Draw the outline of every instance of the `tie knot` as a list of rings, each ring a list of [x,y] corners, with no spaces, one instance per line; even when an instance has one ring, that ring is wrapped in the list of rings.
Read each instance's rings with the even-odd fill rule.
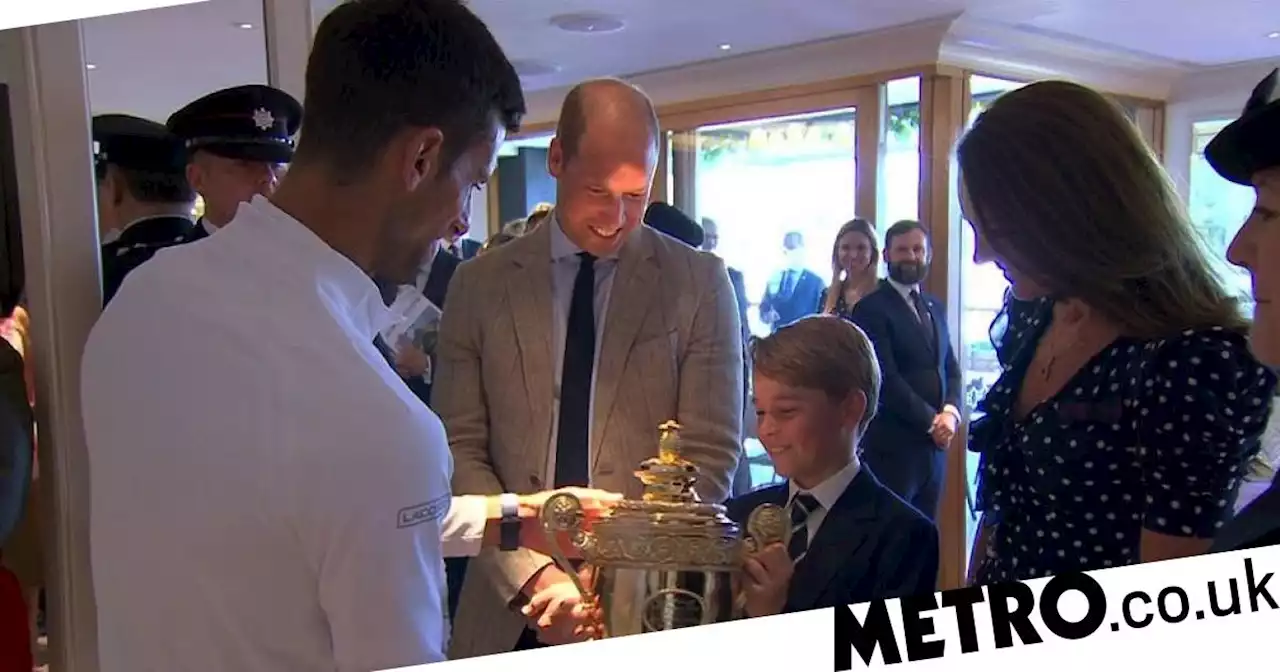
[[[814,511],[822,507],[815,497],[811,494],[802,492],[797,494],[792,500],[791,519],[793,525],[798,525],[806,521]]]
[[[588,266],[593,265],[597,258],[590,253],[586,252],[580,252],[576,254],[580,258],[580,263],[584,266]]]

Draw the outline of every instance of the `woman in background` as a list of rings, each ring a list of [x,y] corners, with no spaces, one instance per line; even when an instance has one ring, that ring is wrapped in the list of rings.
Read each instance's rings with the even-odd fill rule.
[[[856,218],[842,225],[835,238],[832,250],[832,280],[822,295],[820,313],[836,315],[848,319],[854,306],[860,299],[876,289],[879,256],[874,229],[868,220]]]
[[[981,115],[958,146],[962,208],[976,235],[975,261],[997,263],[1011,284],[1014,304],[1000,339],[1006,369],[978,407],[986,414],[971,427],[970,449],[981,454],[977,507],[983,514],[970,577],[979,584],[1028,579],[1205,553],[1220,525],[1228,518],[1246,465],[1257,451],[1277,378],[1250,355],[1237,303],[1211,269],[1172,183],[1120,107],[1095,91],[1066,82],[1039,82],[1001,96]]]

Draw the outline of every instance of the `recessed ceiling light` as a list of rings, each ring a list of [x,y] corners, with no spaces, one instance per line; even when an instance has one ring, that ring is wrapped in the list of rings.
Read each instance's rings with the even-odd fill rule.
[[[733,46],[727,43],[724,43],[719,45],[719,49],[723,51],[727,51],[731,49],[732,47]]]
[[[524,78],[542,76],[553,74],[560,71],[561,67],[559,65],[531,59],[529,60],[519,60],[512,62],[519,77]]]
[[[613,33],[621,30],[626,26],[623,20],[603,14],[583,13],[581,14],[569,14],[556,16],[549,20],[551,24],[567,32],[582,33]]]
[[[249,23],[237,23],[235,27],[246,30],[250,30],[254,28],[253,24]]]
[[[86,69],[90,70],[94,70],[98,67],[95,64],[89,63],[87,64],[86,65]]]
[[[1276,39],[1280,38],[1280,31],[1276,31],[1278,32],[1272,32],[1267,35],[1268,38],[1272,39]]]

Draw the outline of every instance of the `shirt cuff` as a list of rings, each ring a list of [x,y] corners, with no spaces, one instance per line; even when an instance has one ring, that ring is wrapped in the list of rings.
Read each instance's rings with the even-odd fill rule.
[[[962,416],[958,408],[950,404],[946,404],[941,410],[941,412],[951,414],[956,420],[958,425],[962,420]]]
[[[444,558],[475,557],[482,551],[485,530],[490,514],[489,497],[478,495],[454,496],[451,501],[451,507],[442,524],[441,538]]]

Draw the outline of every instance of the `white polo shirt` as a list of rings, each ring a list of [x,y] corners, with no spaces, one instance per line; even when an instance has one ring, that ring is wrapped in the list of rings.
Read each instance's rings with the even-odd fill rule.
[[[233,223],[201,242],[165,249],[129,276],[91,333],[82,362],[82,406],[90,460],[92,568],[97,601],[101,671],[106,672],[313,672],[319,670],[363,672],[445,660],[447,635],[444,555],[475,555],[486,512],[481,498],[450,514],[452,461],[442,423],[400,380],[373,345],[374,334],[391,318],[367,274],[263,197],[241,206]]]

